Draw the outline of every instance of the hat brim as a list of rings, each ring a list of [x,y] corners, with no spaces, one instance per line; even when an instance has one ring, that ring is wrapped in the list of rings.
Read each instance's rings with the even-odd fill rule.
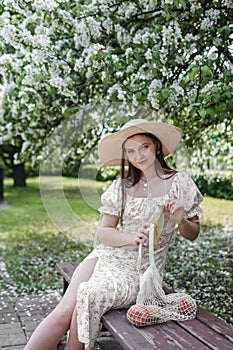
[[[161,141],[162,145],[162,152],[164,157],[165,157],[174,151],[177,147],[181,139],[182,135],[182,130],[179,128],[165,123],[159,122],[146,122],[124,128],[112,134],[105,136],[100,142],[98,148],[98,154],[101,161],[103,163],[110,166],[117,166],[121,165],[122,157],[122,146],[126,139],[136,134],[149,133],[154,135]]]

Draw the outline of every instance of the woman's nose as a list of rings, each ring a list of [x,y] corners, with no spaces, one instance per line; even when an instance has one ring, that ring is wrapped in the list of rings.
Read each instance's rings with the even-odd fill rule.
[[[143,159],[144,156],[142,150],[141,152],[140,150],[135,153],[135,158],[136,160],[140,160]]]

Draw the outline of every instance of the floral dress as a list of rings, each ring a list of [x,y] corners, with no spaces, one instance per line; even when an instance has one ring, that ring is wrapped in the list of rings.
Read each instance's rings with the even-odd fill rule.
[[[112,308],[121,308],[128,307],[135,302],[139,291],[140,281],[140,276],[137,265],[138,253],[138,248],[132,247],[110,247],[100,243],[94,249],[83,261],[98,257],[94,271],[89,281],[81,283],[77,292],[77,317],[78,335],[79,341],[85,343],[85,350],[89,350],[93,349],[97,337],[101,326],[101,319],[102,315]],[[188,172],[181,172],[176,174],[172,184],[167,194],[161,197],[143,198],[134,197],[127,194],[123,220],[120,229],[123,232],[135,234],[145,222],[150,222],[157,211],[161,212],[166,201],[173,199],[182,199],[184,204],[185,218],[189,218],[203,213],[199,205],[202,200],[202,196]],[[164,222],[159,242],[154,252],[154,256],[157,268],[161,276],[163,276],[165,263],[169,244],[172,234],[176,227],[176,224],[164,216]],[[107,190],[101,197],[102,205],[99,209],[100,213],[105,213],[120,216],[121,204],[121,178],[114,181]],[[146,270],[149,264],[148,253],[148,247],[144,246],[142,256],[142,271]]]

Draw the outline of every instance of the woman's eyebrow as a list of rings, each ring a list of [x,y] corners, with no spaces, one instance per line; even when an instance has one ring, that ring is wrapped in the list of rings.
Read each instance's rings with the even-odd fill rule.
[[[149,142],[145,142],[141,144],[138,146],[141,147],[149,144]],[[125,147],[127,151],[130,151],[136,149],[134,148],[130,148],[126,146],[127,147]]]
[[[149,144],[149,142],[144,142],[144,143],[139,146],[141,147],[150,145]]]

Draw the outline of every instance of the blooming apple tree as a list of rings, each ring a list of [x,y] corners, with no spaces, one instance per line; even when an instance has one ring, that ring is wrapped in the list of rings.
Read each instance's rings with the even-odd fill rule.
[[[0,26],[0,63],[1,85],[0,145],[11,145],[17,148],[14,159],[20,154],[22,160],[30,159],[36,162],[44,144],[55,128],[86,105],[112,101],[145,106],[157,112],[184,130],[185,140],[189,148],[201,150],[200,157],[204,154],[202,148],[203,144],[208,155],[217,149],[229,156],[231,144],[230,136],[232,132],[232,68],[233,60],[230,41],[232,28],[230,24],[233,12],[232,0],[131,0],[127,1],[103,0],[24,0],[3,0],[0,6],[1,15]],[[217,140],[218,148],[213,140]]]

